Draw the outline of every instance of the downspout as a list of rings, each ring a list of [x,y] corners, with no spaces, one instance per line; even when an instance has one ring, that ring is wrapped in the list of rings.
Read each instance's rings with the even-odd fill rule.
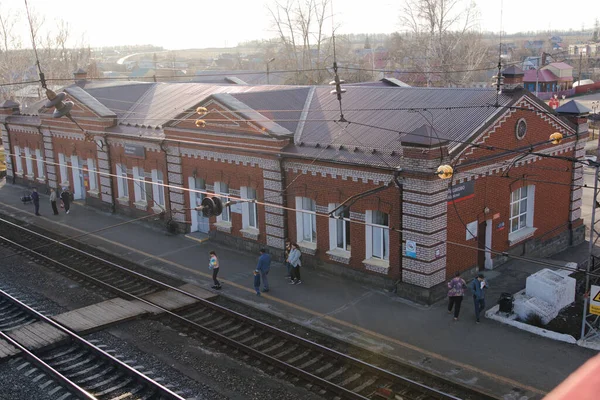
[[[12,184],[16,183],[15,169],[16,161],[16,156],[12,155],[13,154],[10,141],[10,132],[8,128],[8,124],[5,122],[3,122],[4,128],[6,130],[7,136],[7,141],[6,146],[8,146],[8,150],[6,147],[4,148],[5,152],[5,155],[10,154],[12,158],[11,164],[12,174]],[[8,173],[8,168],[7,171]]]
[[[569,246],[572,246],[574,242],[573,225],[571,218],[571,205],[568,211],[567,219],[568,223],[569,239]],[[573,193],[575,189],[573,186],[575,176],[575,172],[576,162],[572,160],[571,165],[572,174],[571,181],[570,200],[572,199]],[[576,128],[576,134],[575,132],[576,139],[574,143],[574,150],[573,148],[574,155],[573,159],[577,157],[577,147],[580,140],[579,133],[579,123]]]
[[[399,198],[400,202],[398,222],[398,232],[400,240],[399,253],[399,277],[394,284],[392,291],[393,293],[397,293],[398,289],[398,284],[402,283],[403,260],[402,253],[403,231],[402,217],[403,213],[402,211],[403,205],[403,198],[402,200],[403,192],[403,185],[399,178],[403,168],[398,168],[394,173],[393,179],[397,186],[399,191]]]
[[[283,190],[282,193],[282,205],[287,208],[288,204],[287,201],[287,197],[288,197],[286,192],[287,184],[284,162],[285,162],[285,156],[279,155],[280,165],[281,182]],[[290,236],[288,230],[288,211],[286,208],[283,213],[283,224],[284,240],[289,239]],[[266,218],[266,209],[265,211],[265,220]],[[264,185],[264,177],[263,179],[263,187]]]
[[[116,213],[116,197],[114,187],[114,179],[115,179],[112,175],[112,162],[110,149],[110,145],[108,141],[108,135],[105,133],[103,133],[103,142],[106,149],[107,160],[109,167],[109,178],[111,193],[111,213]]]

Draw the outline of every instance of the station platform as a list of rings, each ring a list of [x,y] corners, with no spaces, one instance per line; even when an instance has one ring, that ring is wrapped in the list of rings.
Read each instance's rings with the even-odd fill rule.
[[[211,273],[208,269],[208,252],[213,249],[219,256],[221,268],[218,276],[224,288],[217,294],[240,301],[258,309],[374,351],[463,384],[468,384],[504,399],[540,399],[597,352],[588,349],[538,336],[486,319],[479,324],[475,323],[473,301],[466,295],[459,322],[454,322],[446,310],[447,303],[443,300],[431,306],[423,306],[406,301],[382,288],[371,286],[313,269],[303,269],[301,285],[289,285],[285,278],[286,268],[276,259],[269,274],[270,292],[259,297],[254,293],[252,274],[259,255],[239,252],[219,245],[212,240],[194,240],[182,235],[169,235],[166,231],[138,222],[112,227],[127,221],[126,217],[102,212],[74,203],[69,214],[52,215],[47,196],[41,195],[41,216],[34,216],[33,205],[24,205],[18,200],[23,187],[0,181],[0,213],[70,236],[86,235],[78,239],[149,268],[173,276],[208,290],[212,284]],[[544,267],[534,263],[513,260],[485,274],[491,286],[487,296],[487,308],[494,306],[502,291],[514,293],[524,288],[526,276]],[[579,262],[578,258],[585,257],[585,245],[554,256],[556,260]]]

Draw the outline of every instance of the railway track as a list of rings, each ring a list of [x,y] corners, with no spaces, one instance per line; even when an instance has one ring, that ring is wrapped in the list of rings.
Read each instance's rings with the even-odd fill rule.
[[[196,301],[194,306],[178,312],[173,312],[163,309],[169,323],[212,346],[233,349],[232,353],[247,361],[259,360],[260,367],[271,372],[275,371],[283,378],[327,398],[344,399],[399,399],[406,400],[479,399],[483,400],[495,398],[488,395],[420,371],[422,376],[417,381],[391,372],[244,315],[188,293]],[[115,263],[56,240],[50,239],[43,235],[0,218],[0,240],[17,250],[25,253],[57,268],[63,268],[79,280],[89,279],[93,283],[124,297],[134,298],[152,304],[138,297],[140,293],[145,294],[166,289],[182,292],[181,290],[133,271],[128,270]],[[48,257],[48,254],[59,254],[60,260]],[[38,250],[27,250],[29,246]]]
[[[148,377],[55,322],[3,290],[0,290],[0,338],[6,342],[2,349],[7,350],[11,347],[19,351],[24,360],[17,361],[19,369],[27,368],[33,372],[37,372],[31,384],[45,388],[49,397],[62,400],[70,398],[123,400],[128,399],[163,400],[183,400],[181,396]],[[39,348],[39,341],[31,339],[41,333],[60,338],[51,349]]]

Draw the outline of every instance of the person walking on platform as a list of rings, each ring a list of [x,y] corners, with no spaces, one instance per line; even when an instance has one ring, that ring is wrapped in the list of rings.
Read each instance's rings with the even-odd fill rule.
[[[210,251],[209,253],[210,257],[209,264],[209,269],[213,271],[212,273],[212,277],[214,284],[212,287],[214,289],[221,289],[221,285],[217,278],[219,270],[219,263],[218,258],[215,251]]]
[[[261,282],[261,276],[259,272],[260,271],[255,270],[254,272],[253,270],[254,278],[254,287],[257,296],[261,296],[260,286]]]
[[[470,288],[473,294],[475,309],[476,322],[479,323],[480,321],[480,314],[485,308],[485,292],[488,287],[487,281],[485,279],[483,274],[479,273],[476,279],[473,280],[470,285]]]
[[[56,192],[54,188],[51,188],[50,199],[50,201],[54,216],[59,214],[57,206],[57,196]]]
[[[69,214],[70,206],[70,194],[68,188],[64,187],[60,197],[63,203],[66,214]]]
[[[293,243],[290,253],[288,257],[287,262],[291,265],[291,269],[290,284],[298,284],[302,283],[300,276],[301,258],[301,253],[296,243]]]
[[[263,292],[269,292],[269,287],[268,278],[267,276],[270,270],[271,259],[271,255],[267,253],[265,249],[261,247],[257,266],[256,271],[260,273],[260,277],[263,283]]]
[[[37,188],[34,187],[32,190],[31,198],[34,205],[35,213],[36,216],[40,216],[39,211],[39,202],[40,200],[39,195],[37,191]]]
[[[449,299],[448,308],[448,313],[451,313],[454,307],[454,321],[458,321],[461,305],[463,298],[465,290],[467,286],[466,282],[460,277],[460,272],[457,271],[454,278],[447,284],[449,289],[448,294]]]

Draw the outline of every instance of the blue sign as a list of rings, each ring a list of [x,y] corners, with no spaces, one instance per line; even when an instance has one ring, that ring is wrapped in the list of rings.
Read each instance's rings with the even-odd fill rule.
[[[405,251],[407,257],[416,258],[416,253],[417,247],[416,242],[411,240],[407,240],[406,242],[406,246]]]

